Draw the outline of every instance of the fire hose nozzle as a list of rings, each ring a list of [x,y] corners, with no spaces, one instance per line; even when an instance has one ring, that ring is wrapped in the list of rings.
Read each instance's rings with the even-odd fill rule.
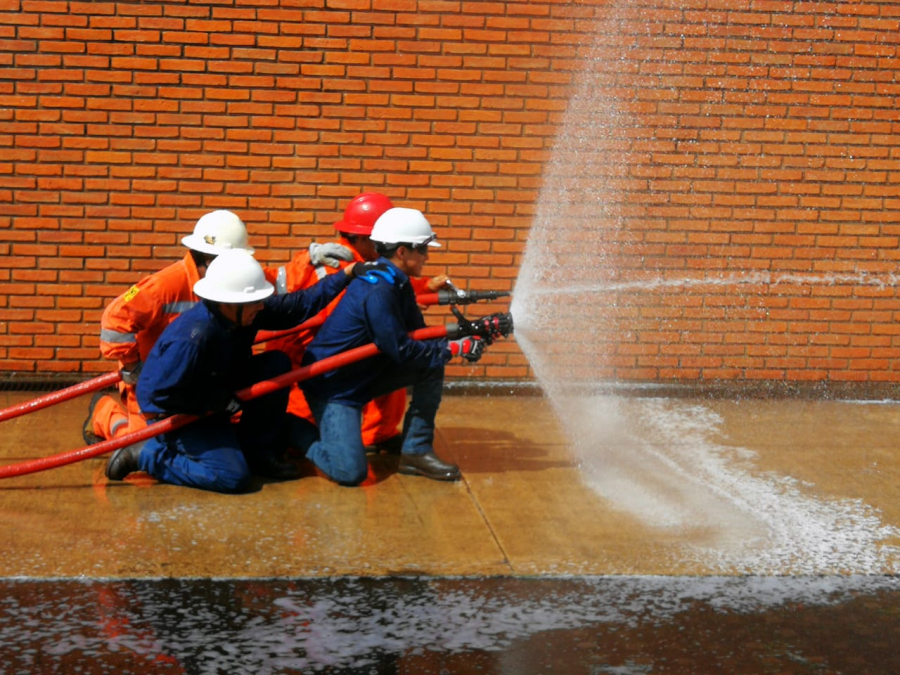
[[[439,289],[437,293],[439,305],[470,304],[482,301],[493,301],[503,297],[507,297],[512,294],[507,291],[470,291]]]
[[[447,325],[447,337],[451,339],[472,336],[480,337],[489,346],[499,337],[507,337],[514,332],[513,316],[509,312],[493,314],[473,320],[466,319],[454,306],[452,310],[459,322],[455,325]]]

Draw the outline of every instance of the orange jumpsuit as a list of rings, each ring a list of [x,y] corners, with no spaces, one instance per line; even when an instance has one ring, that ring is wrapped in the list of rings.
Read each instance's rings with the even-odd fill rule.
[[[363,407],[362,440],[364,445],[373,445],[383,442],[396,435],[406,407],[406,391],[401,389],[373,400]],[[337,269],[325,266],[315,267],[311,264],[308,252],[298,253],[286,266],[265,269],[267,278],[276,288],[276,292],[280,294],[310,287],[326,275],[336,273],[348,263],[344,263]],[[299,368],[306,348],[314,336],[314,331],[305,331],[267,342],[266,349],[276,349],[285,353],[291,358],[293,368]],[[291,389],[288,407],[289,413],[315,424],[314,418],[300,388],[295,383]],[[340,243],[353,252],[355,262],[366,262],[342,236]],[[326,316],[331,313],[343,294],[322,311]]]
[[[192,289],[200,277],[192,256],[189,252],[183,259],[143,279],[110,303],[104,311],[101,320],[100,351],[105,358],[118,360],[120,369],[123,365],[144,361],[164,329],[181,313],[192,307],[198,300]],[[92,423],[94,433],[104,439],[115,438],[146,427],[146,421],[141,417],[135,394],[135,386],[119,382],[120,401],[113,396],[104,396],[97,401],[93,410]]]

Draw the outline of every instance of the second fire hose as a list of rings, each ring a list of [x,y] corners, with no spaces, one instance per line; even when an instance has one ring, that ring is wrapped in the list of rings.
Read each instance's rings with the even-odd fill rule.
[[[102,455],[121,448],[182,427],[198,419],[197,415],[184,415],[178,414],[156,422],[139,431],[68,452],[0,467],[0,479],[14,477],[56,468]],[[375,355],[380,352],[374,344],[368,344],[330,357],[272,379],[259,382],[236,393],[241,400],[249,400]],[[408,333],[412,339],[422,340],[446,337],[452,339],[469,335],[477,335],[491,344],[497,337],[508,337],[513,331],[513,321],[510,313],[496,313],[471,322],[455,311],[459,323],[424,328]]]
[[[122,379],[119,371],[114,371],[16,405],[0,410],[0,422],[22,416],[104,388],[114,386]],[[509,292],[499,291],[462,291],[454,288],[453,291],[443,289],[434,293],[419,295],[416,300],[422,305],[445,305],[468,304],[481,301],[489,301],[509,296]],[[324,324],[325,316],[318,315],[292,328],[282,331],[260,331],[256,343],[261,343],[308,330],[313,330]]]

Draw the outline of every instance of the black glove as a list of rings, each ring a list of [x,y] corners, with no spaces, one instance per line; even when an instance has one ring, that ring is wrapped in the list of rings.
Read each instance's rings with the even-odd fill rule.
[[[241,411],[242,407],[242,401],[238,398],[236,396],[232,396],[228,401],[224,407],[224,411],[227,415],[232,416],[236,414]]]
[[[138,361],[120,369],[119,373],[124,383],[131,386],[136,385],[143,365],[143,361]]]
[[[466,337],[456,340],[450,341],[449,346],[452,356],[459,356],[472,363],[477,362],[481,357],[485,349],[485,342],[478,337]]]
[[[458,319],[458,327],[451,337],[462,337],[477,336],[484,340],[487,345],[491,345],[496,338],[508,336],[512,331],[512,319],[510,314],[498,313],[470,321],[463,316],[456,307],[451,307],[451,311]]]
[[[354,278],[362,279],[373,284],[377,283],[379,277],[391,283],[395,281],[395,273],[393,267],[384,263],[374,262],[367,262],[363,263],[355,263],[352,274]]]

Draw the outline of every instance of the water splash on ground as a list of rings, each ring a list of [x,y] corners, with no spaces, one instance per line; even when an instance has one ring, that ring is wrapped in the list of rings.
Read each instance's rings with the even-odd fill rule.
[[[448,672],[523,673],[764,672],[774,667],[793,672],[792,653],[802,654],[830,672],[894,672],[898,583],[896,577],[593,577],[577,579],[454,579],[450,578],[189,580],[3,582],[0,604],[0,655],[6,672],[77,673],[329,673]]]
[[[604,390],[623,368],[663,372],[695,357],[700,361],[701,321],[739,321],[749,333],[767,318],[775,297],[809,297],[814,289],[854,288],[891,289],[898,281],[897,274],[861,271],[823,273],[814,271],[753,269],[760,261],[685,256],[676,264],[666,258],[669,243],[684,243],[693,230],[690,222],[683,223],[685,240],[666,240],[665,217],[634,201],[637,194],[652,200],[655,194],[633,187],[653,165],[636,148],[656,132],[640,128],[638,118],[616,94],[617,65],[628,48],[611,36],[640,34],[640,24],[631,24],[624,32],[615,2],[597,32],[598,43],[575,87],[544,180],[512,304],[517,339],[546,395],[550,398],[590,485],[615,508],[625,510],[651,526],[689,531],[702,541],[696,552],[706,563],[724,570],[769,574],[896,571],[897,550],[883,544],[899,532],[881,523],[877,511],[858,501],[818,499],[790,476],[760,475],[747,468],[754,451],[726,447],[714,440],[721,432],[715,413],[701,404],[653,399],[626,406]],[[726,235],[729,223],[716,223]],[[662,342],[672,351],[657,349]]]

